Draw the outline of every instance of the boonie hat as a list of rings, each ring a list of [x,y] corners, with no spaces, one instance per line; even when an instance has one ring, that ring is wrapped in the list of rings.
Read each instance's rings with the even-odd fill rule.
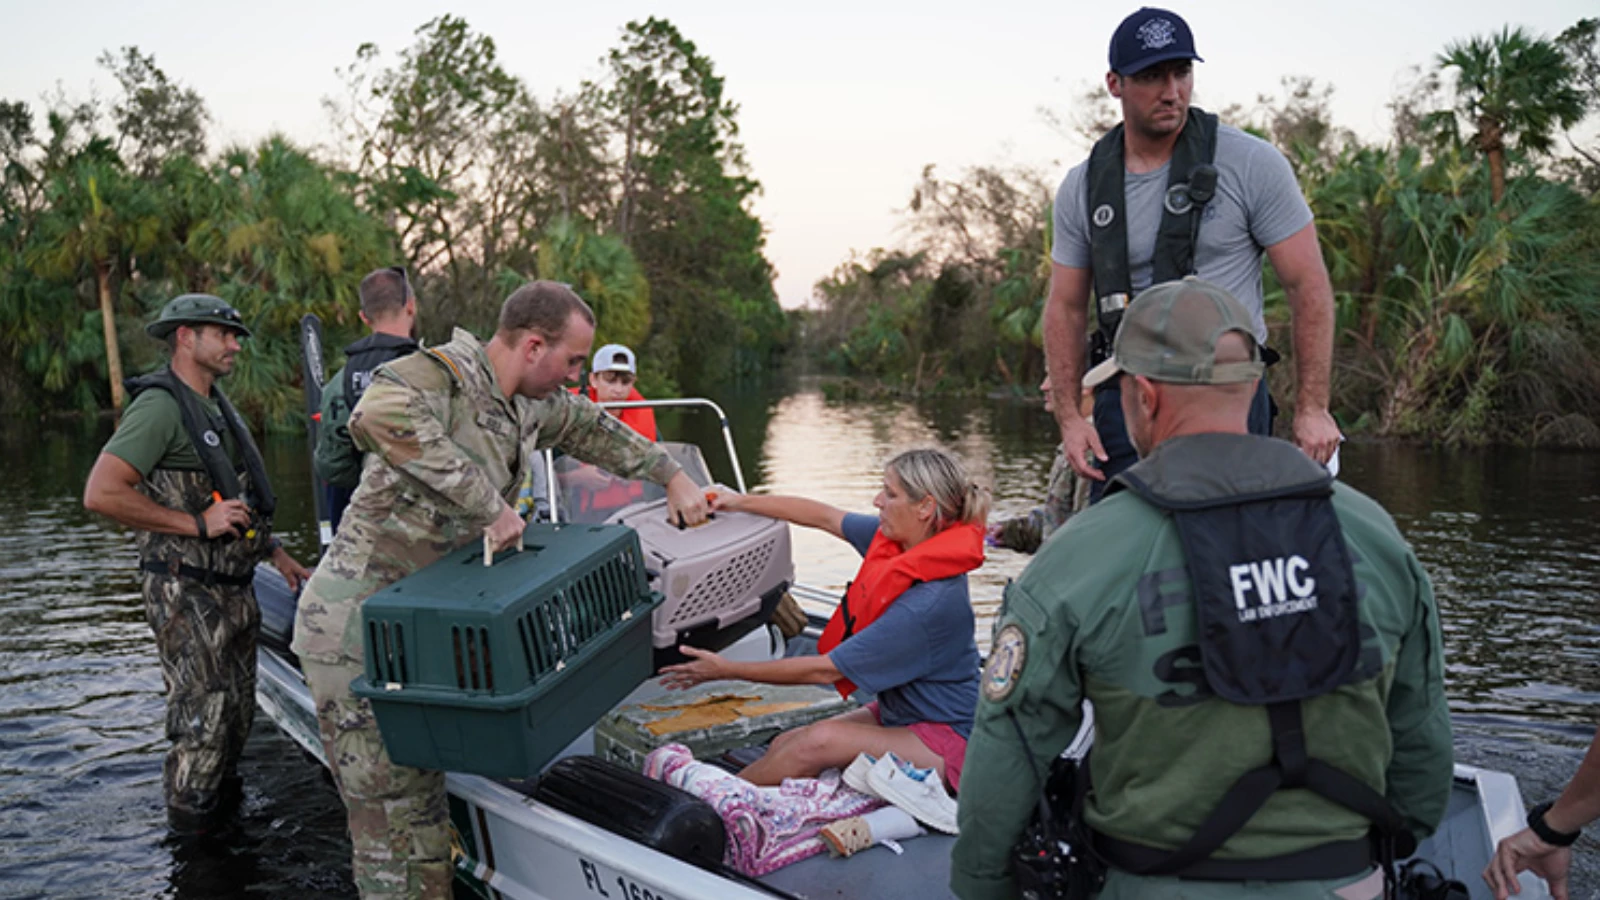
[[[245,325],[239,312],[225,301],[218,297],[206,294],[187,294],[176,297],[167,303],[157,318],[146,326],[146,333],[157,339],[164,339],[180,325],[213,324],[233,329],[246,338],[252,336],[250,329]]]
[[[602,347],[595,353],[591,368],[592,372],[622,371],[637,374],[636,360],[633,352],[624,345],[616,344],[609,344]]]
[[[1192,32],[1182,17],[1167,10],[1150,7],[1143,7],[1123,20],[1114,33],[1109,47],[1109,66],[1112,71],[1125,76],[1130,76],[1160,62],[1176,59],[1203,61],[1195,50]]]
[[[1211,385],[1247,382],[1261,377],[1265,367],[1254,335],[1250,313],[1225,289],[1190,275],[1181,280],[1155,285],[1141,293],[1127,308],[1118,329],[1112,357],[1088,372],[1083,381],[1084,388],[1094,388],[1122,372],[1148,377],[1154,381],[1182,384]],[[1222,336],[1234,330],[1246,336],[1251,355],[1248,362],[1216,363],[1216,347]]]

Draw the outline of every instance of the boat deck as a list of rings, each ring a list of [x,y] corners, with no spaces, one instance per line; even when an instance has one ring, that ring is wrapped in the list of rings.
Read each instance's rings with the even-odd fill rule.
[[[885,900],[943,900],[953,897],[948,888],[951,849],[954,837],[932,834],[900,843],[905,853],[897,856],[886,847],[874,847],[843,860],[819,855],[764,876],[761,882],[806,900],[853,897],[870,897]],[[1420,847],[1418,855],[1435,863],[1446,875],[1467,884],[1472,900],[1488,900],[1493,896],[1480,875],[1490,859],[1484,849],[1492,846],[1484,825],[1476,782],[1458,777],[1452,793],[1450,807],[1438,832]]]

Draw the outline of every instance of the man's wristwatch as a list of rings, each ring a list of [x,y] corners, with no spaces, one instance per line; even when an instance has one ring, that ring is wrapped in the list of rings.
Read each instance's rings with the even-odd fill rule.
[[[1581,834],[1581,830],[1572,832],[1562,832],[1554,830],[1545,821],[1545,815],[1553,805],[1553,801],[1547,801],[1537,805],[1530,810],[1527,817],[1527,825],[1542,841],[1553,846],[1564,847],[1572,845]]]

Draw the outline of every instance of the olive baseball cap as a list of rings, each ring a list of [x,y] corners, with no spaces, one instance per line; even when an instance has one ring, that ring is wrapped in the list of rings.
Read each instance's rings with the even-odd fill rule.
[[[1181,280],[1155,285],[1138,295],[1126,309],[1117,332],[1112,357],[1086,373],[1083,387],[1093,388],[1124,372],[1147,377],[1154,381],[1181,384],[1213,385],[1246,382],[1261,378],[1265,367],[1252,328],[1252,319],[1248,311],[1225,289],[1190,275]],[[1222,336],[1235,330],[1245,336],[1251,357],[1248,362],[1216,363],[1217,345]]]
[[[164,339],[180,325],[213,324],[233,329],[244,337],[252,336],[238,311],[220,297],[204,294],[186,294],[176,297],[167,303],[157,318],[146,326],[146,333],[157,339]]]

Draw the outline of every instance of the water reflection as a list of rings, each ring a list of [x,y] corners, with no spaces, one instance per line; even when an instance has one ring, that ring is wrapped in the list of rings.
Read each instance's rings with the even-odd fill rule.
[[[221,847],[185,848],[165,843],[160,781],[163,735],[160,673],[137,591],[132,535],[84,513],[78,502],[84,478],[110,428],[105,421],[0,426],[0,451],[12,464],[12,478],[0,480],[0,896],[351,897],[342,807],[324,776],[264,720],[258,720],[243,762],[247,793],[240,831]],[[1465,454],[1352,442],[1343,452],[1345,480],[1374,496],[1390,510],[1433,578],[1440,601],[1459,760],[1514,772],[1530,800],[1553,795],[1572,773],[1593,729],[1593,705],[1600,696],[1600,620],[1593,587],[1600,578],[1600,456],[1499,450]],[[996,515],[1016,514],[1041,497],[1056,438],[1051,420],[1038,404],[980,401],[833,403],[805,390],[785,395],[750,393],[715,397],[730,414],[748,481],[759,491],[803,494],[851,510],[870,512],[884,460],[900,449],[934,442],[957,452],[994,491]],[[279,530],[292,552],[308,563],[316,551],[305,442],[285,437],[263,443],[280,501]],[[840,590],[860,562],[850,547],[821,533],[793,531],[802,579]],[[721,481],[731,483],[714,417],[700,413],[662,413],[663,433],[701,443]],[[991,615],[1002,584],[1024,568],[1029,557],[999,549],[971,580],[980,612]],[[1588,896],[1600,882],[1600,850],[1587,838],[1580,845],[1575,896]]]

